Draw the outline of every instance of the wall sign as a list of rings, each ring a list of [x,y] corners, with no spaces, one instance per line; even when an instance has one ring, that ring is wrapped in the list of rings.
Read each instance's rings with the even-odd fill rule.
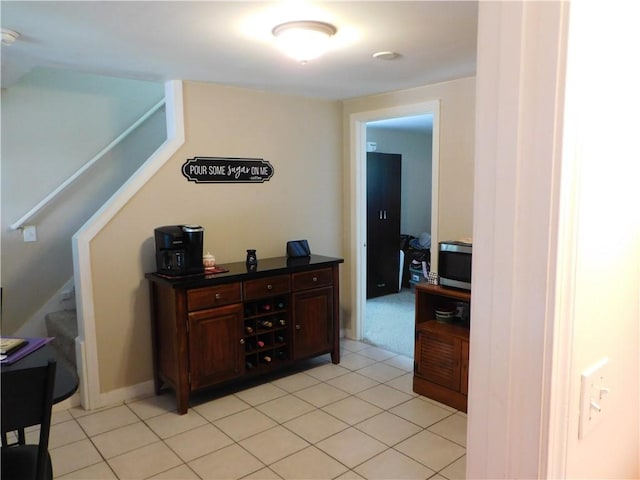
[[[188,180],[198,183],[262,183],[269,180],[272,176],[274,172],[272,165],[267,161],[260,159],[238,158],[210,157],[194,157],[186,161],[182,167],[182,173]]]

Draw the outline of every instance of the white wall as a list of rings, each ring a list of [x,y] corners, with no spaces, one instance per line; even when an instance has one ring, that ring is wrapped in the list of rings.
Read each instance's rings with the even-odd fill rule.
[[[467,478],[639,478],[640,300],[640,229],[637,161],[631,160],[635,146],[634,118],[638,110],[637,75],[629,61],[638,43],[638,31],[627,8],[612,9],[597,2],[567,2],[488,2],[479,4],[476,164],[474,219],[474,263],[469,390]],[[606,355],[611,360],[604,382],[612,391],[603,401],[605,418],[588,437],[578,439],[580,373]],[[596,92],[608,92],[602,103]],[[582,17],[583,8],[594,16]],[[596,23],[600,34],[592,35]],[[568,72],[565,90],[565,64]]]
[[[640,478],[640,191],[638,184],[640,169],[637,152],[637,116],[640,109],[640,72],[628,60],[636,56],[640,38],[637,23],[640,8],[635,3],[604,5],[594,2],[573,2],[571,9],[567,70],[564,153],[577,188],[575,197],[565,199],[575,218],[575,276],[572,305],[571,342],[571,365],[566,379],[569,387],[568,404],[566,478]],[[601,385],[611,390],[600,402],[603,409],[593,430],[583,438],[578,438],[578,407],[580,400],[580,373],[604,357],[609,359]],[[593,123],[594,106],[600,120]],[[598,24],[598,35],[593,35],[593,27]],[[604,97],[593,92],[607,92]]]
[[[28,74],[17,84],[2,90],[2,203],[2,241],[3,333],[13,333],[37,311],[72,275],[71,236],[126,178],[139,165],[161,144],[165,137],[164,114],[162,110],[136,131],[97,165],[29,223],[37,226],[38,242],[23,243],[21,231],[11,231],[9,227],[109,143],[163,97],[163,84],[98,76],[38,67]]]
[[[416,236],[423,232],[431,232],[431,206],[432,184],[431,180],[432,136],[431,132],[424,132],[394,129],[367,126],[367,141],[373,141],[377,143],[377,151],[384,153],[397,153],[402,155],[401,190],[401,233]]]

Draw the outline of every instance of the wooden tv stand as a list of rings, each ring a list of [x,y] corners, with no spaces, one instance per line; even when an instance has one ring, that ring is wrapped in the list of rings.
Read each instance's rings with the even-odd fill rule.
[[[168,387],[176,392],[178,414],[187,413],[190,393],[212,387],[266,374],[315,356],[330,353],[332,362],[337,364],[340,360],[339,338],[339,265],[343,259],[313,255],[291,260],[284,257],[259,259],[256,272],[248,272],[244,262],[222,265],[228,272],[216,274],[204,274],[173,278],[153,273],[145,275],[150,282],[154,380],[156,395]]]
[[[459,301],[470,303],[471,297],[470,292],[424,283],[415,285],[415,341],[413,391],[417,393],[445,404],[462,411],[467,412],[467,397],[469,354],[469,325],[442,323],[435,319],[435,309],[439,304],[449,301]]]

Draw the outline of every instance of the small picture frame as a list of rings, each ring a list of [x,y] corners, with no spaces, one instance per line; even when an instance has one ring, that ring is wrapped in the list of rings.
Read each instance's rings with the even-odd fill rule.
[[[310,248],[308,244],[307,240],[297,240],[293,241],[288,241],[286,247],[287,257],[291,258],[306,257],[310,257]]]

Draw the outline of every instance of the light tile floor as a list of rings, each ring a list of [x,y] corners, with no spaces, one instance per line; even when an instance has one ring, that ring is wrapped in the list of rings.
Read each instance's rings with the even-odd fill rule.
[[[51,431],[50,450],[56,479],[371,479],[463,479],[465,474],[466,414],[412,392],[413,360],[358,342],[343,339],[341,365],[332,365],[328,355],[309,362],[308,369],[222,396],[213,392],[193,398],[187,415],[176,414],[174,396],[170,393],[138,400],[92,412],[76,408],[54,412]]]

